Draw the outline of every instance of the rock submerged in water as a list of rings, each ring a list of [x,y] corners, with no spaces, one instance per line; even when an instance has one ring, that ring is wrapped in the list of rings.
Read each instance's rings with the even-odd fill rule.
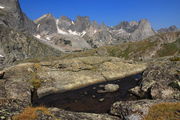
[[[114,92],[118,90],[119,89],[119,85],[113,84],[107,84],[107,86],[106,84],[104,88],[106,92]]]
[[[108,93],[115,92],[119,89],[119,85],[115,84],[108,84],[104,86],[104,90],[98,90],[97,93],[107,93],[110,92]]]

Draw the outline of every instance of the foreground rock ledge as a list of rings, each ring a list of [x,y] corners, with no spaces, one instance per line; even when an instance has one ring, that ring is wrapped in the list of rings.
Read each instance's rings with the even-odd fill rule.
[[[57,108],[47,108],[48,110],[51,114],[46,114],[42,111],[36,111],[37,116],[36,120],[119,120],[119,118],[117,117],[106,114],[101,114],[85,113],[81,113],[65,111]],[[3,120],[15,120],[11,118],[13,117],[12,116],[18,115],[26,108],[28,108],[23,105],[24,104],[23,101],[13,100],[7,100],[7,99],[2,102],[4,103],[1,103],[2,101],[1,99],[0,105],[0,119]],[[31,114],[27,114],[26,118],[30,117]],[[19,119],[21,120],[25,120],[25,118],[23,119]]]
[[[48,62],[42,62],[38,63],[40,67],[40,69],[36,73],[41,80],[40,86],[37,91],[39,97],[41,97],[49,94],[58,92],[62,92],[88,86],[94,84],[108,81],[117,80],[127,76],[142,72],[146,69],[146,64],[131,63],[118,58],[112,57],[96,57],[90,56],[92,57],[84,57],[69,59],[59,60]],[[33,87],[31,81],[32,77],[31,73],[33,70],[34,63],[23,63],[25,64],[20,64],[6,69],[5,72],[6,83],[5,87],[6,91],[8,97],[15,99],[19,99],[21,100],[26,99],[30,97],[30,90]]]
[[[117,116],[121,119],[126,120],[143,120],[144,118],[148,113],[151,106],[162,103],[180,103],[180,102],[172,99],[173,100],[150,100],[144,99],[146,100],[132,101],[121,101],[114,103],[112,107],[111,106],[111,110],[110,112],[112,115]]]

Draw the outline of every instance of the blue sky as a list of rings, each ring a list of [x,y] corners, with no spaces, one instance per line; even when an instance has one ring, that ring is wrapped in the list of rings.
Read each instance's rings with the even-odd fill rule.
[[[53,14],[54,16],[58,18],[61,16],[67,16],[72,19],[75,19],[77,15],[78,16],[89,16],[91,20],[95,20],[99,23],[105,22],[104,23],[110,26],[114,26],[122,21],[134,21],[132,20],[138,21],[144,18],[148,19],[151,23],[154,29],[158,29],[163,27],[167,27],[171,25],[176,25],[179,29],[180,27],[180,0],[20,0],[20,3],[23,10],[26,14],[27,16],[34,20],[43,15],[49,13]]]

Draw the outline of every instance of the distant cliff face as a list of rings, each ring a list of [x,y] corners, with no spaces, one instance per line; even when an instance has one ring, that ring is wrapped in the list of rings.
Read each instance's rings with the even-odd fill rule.
[[[44,43],[39,41],[35,38],[29,35],[27,35],[23,33],[17,32],[9,28],[3,27],[5,26],[0,25],[0,62],[1,66],[3,64],[12,64],[17,61],[29,58],[41,57],[48,56],[58,56],[62,53],[60,51]]]
[[[0,24],[4,25],[4,26],[19,30],[25,32],[31,33],[35,33],[36,31],[36,26],[33,21],[32,21],[29,19],[28,18],[22,11],[20,7],[19,1],[17,0],[0,0]]]
[[[155,33],[150,24],[148,21],[149,20],[144,20],[146,19],[142,20],[141,20],[138,25],[137,27],[131,35],[130,38],[131,36],[131,40],[141,40],[151,36],[155,35]]]

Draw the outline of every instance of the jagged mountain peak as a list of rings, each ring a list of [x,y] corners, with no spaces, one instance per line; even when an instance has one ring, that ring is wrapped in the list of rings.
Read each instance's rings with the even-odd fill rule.
[[[88,20],[89,21],[90,20],[89,16],[77,16],[76,18],[76,22],[78,20]]]
[[[89,28],[91,24],[91,22],[88,16],[77,16],[76,20],[74,21],[74,25],[71,27],[72,31],[82,32]]]
[[[65,16],[61,16],[59,20],[62,20],[70,22],[72,21],[69,17]]]
[[[47,14],[43,16],[36,20],[37,25],[39,26],[37,28],[40,34],[44,39],[51,40],[51,38],[54,38],[53,36],[64,36],[64,39],[69,39],[69,38],[73,39],[69,41],[73,41],[76,38],[80,39],[78,40],[84,39],[84,41],[91,42],[89,43],[93,46],[100,46],[108,44],[112,44],[117,43],[128,40],[141,40],[150,36],[154,35],[155,33],[152,28],[150,23],[147,19],[143,19],[138,22],[134,21],[129,22],[125,21],[121,22],[119,25],[112,27],[108,27],[107,25],[103,24],[99,24],[95,21],[91,21],[89,17],[87,16],[77,16],[77,18],[73,21],[69,18],[67,16],[63,16],[58,19],[57,19],[50,14]],[[55,38],[59,38],[60,37],[56,37]]]
[[[0,14],[1,12],[0,20],[0,24],[6,27],[8,27],[24,32],[31,33],[35,33],[36,31],[36,25],[22,12],[19,2],[19,0],[0,0]]]
[[[125,32],[131,33],[135,31],[136,28],[137,30],[137,26],[140,24],[134,21],[130,22],[126,21],[124,21],[119,24],[113,27],[115,30],[121,30],[119,29],[123,30],[127,31]]]
[[[148,23],[149,23],[148,19],[142,19],[138,22],[141,23],[145,23],[143,24]]]
[[[1,6],[7,9],[16,10],[20,8],[19,0],[1,0],[0,2],[0,6]]]
[[[162,28],[157,31],[159,33],[171,32],[175,32],[179,30],[178,29],[175,25],[173,25],[167,28]]]
[[[34,21],[37,25],[37,30],[38,34],[42,34],[40,35],[42,36],[50,34],[58,32],[57,31],[56,22],[56,18],[51,14],[46,14],[36,20]],[[38,36],[39,38],[39,35]]]
[[[152,29],[150,22],[146,19],[143,19],[139,21],[139,23],[138,28],[142,29],[146,29],[144,28],[148,29]]]
[[[135,21],[132,21],[128,23],[130,24],[128,25],[133,26],[137,26],[138,24],[139,23]]]
[[[55,19],[55,18],[51,13],[47,13],[49,14],[46,14],[35,20],[34,22],[37,23],[44,20],[51,19]]]
[[[150,22],[146,19],[141,19],[143,20],[140,20],[138,25],[134,32],[131,34],[131,40],[141,40],[151,36],[155,35],[155,33],[151,26]]]

